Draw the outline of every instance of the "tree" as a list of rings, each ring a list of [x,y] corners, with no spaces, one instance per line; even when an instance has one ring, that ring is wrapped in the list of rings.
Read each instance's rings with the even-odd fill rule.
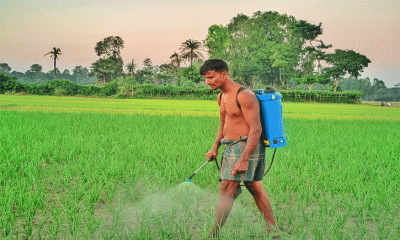
[[[113,79],[114,75],[118,70],[119,66],[115,64],[114,60],[113,60],[109,58],[105,59],[100,59],[91,65],[91,75],[93,75],[97,77],[103,85]]]
[[[134,73],[136,66],[134,63],[134,59],[132,59],[132,62],[128,63],[126,66],[127,70],[129,75],[132,76],[134,75]]]
[[[322,67],[321,66],[321,62],[322,60],[326,60],[326,56],[327,54],[323,51],[326,49],[328,49],[332,47],[332,45],[325,45],[322,40],[319,40],[319,42],[320,44],[316,46],[314,52],[315,52],[315,56],[317,61],[317,75],[321,74]]]
[[[252,17],[240,14],[233,18],[227,26],[230,36],[230,41],[228,45],[229,52],[228,59],[233,79],[241,81],[247,85],[255,85],[261,81],[265,84],[273,84],[277,79],[284,86],[286,81],[296,76],[296,70],[299,64],[305,41],[305,37],[298,32],[301,31],[297,28],[298,22],[294,17],[270,11],[266,12],[259,11],[254,13]]]
[[[324,69],[327,75],[328,76],[333,78],[334,82],[334,91],[336,93],[339,80],[342,77],[347,73],[357,78],[363,71],[364,67],[367,67],[371,61],[365,56],[355,52],[351,50],[344,50],[336,49],[334,54],[326,54],[326,61],[333,66]]]
[[[230,37],[229,32],[227,28],[221,25],[216,25],[214,24],[208,28],[208,34],[206,38],[203,42],[204,46],[208,47],[208,53],[211,59],[212,58],[217,58],[225,60],[227,60],[227,49],[230,42]]]
[[[88,68],[80,66],[76,66],[72,71],[72,75],[71,77],[72,81],[76,82],[80,84],[88,84],[89,76],[89,72]]]
[[[171,60],[170,65],[176,69],[179,74],[180,71],[180,67],[182,59],[181,58],[179,54],[175,52],[170,57]]]
[[[330,79],[322,75],[317,76],[312,73],[307,75],[306,75],[301,78],[293,78],[292,80],[298,83],[301,83],[305,85],[309,88],[310,91],[312,91],[312,87],[316,84],[320,84],[324,85],[328,83]]]
[[[50,54],[50,55],[54,60],[54,80],[56,77],[56,63],[58,56],[62,54],[61,51],[61,49],[59,48],[53,47],[53,50],[44,55],[45,56]]]
[[[119,88],[120,87],[121,92],[127,92],[127,90],[130,90],[132,95],[133,95],[134,87],[137,84],[135,76],[131,75],[132,76],[122,76],[117,78]]]
[[[95,52],[96,52],[98,56],[102,56],[106,58],[120,58],[120,50],[125,47],[124,46],[124,41],[118,36],[110,36],[108,37],[103,39],[103,41],[97,42],[95,48]]]
[[[121,49],[124,48],[124,41],[118,36],[111,36],[104,39],[96,43],[95,50],[96,54],[104,59],[108,59],[108,61],[101,61],[97,66],[102,66],[107,68],[99,68],[104,70],[107,69],[106,72],[94,74],[101,78],[101,82],[106,83],[103,81],[109,81],[112,79],[114,79],[123,74],[123,69],[124,65],[121,56]],[[107,77],[103,77],[105,73]]]
[[[0,73],[2,73],[7,74],[7,75],[11,73],[12,68],[6,63],[0,63]]]
[[[190,67],[192,67],[193,63],[193,61],[204,59],[203,55],[202,55],[201,51],[205,51],[204,50],[201,43],[199,41],[190,39],[182,43],[180,48],[181,52],[181,59],[183,59],[189,61],[190,61]]]
[[[153,64],[150,58],[147,58],[143,61],[144,67],[146,70],[152,70],[153,66]]]
[[[34,64],[30,66],[30,70],[28,70],[34,73],[41,73],[43,68],[42,67],[42,66],[38,64]]]

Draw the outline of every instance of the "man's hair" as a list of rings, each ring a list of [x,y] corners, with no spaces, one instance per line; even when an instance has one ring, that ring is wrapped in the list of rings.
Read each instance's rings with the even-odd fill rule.
[[[225,72],[229,73],[229,69],[227,63],[224,61],[220,59],[209,59],[204,62],[203,66],[200,67],[199,71],[200,75],[204,76],[208,71],[213,70],[217,72],[222,72],[227,71]]]

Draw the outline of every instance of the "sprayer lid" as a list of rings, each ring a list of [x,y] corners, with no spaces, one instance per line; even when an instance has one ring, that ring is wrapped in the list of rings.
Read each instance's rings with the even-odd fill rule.
[[[273,86],[269,85],[268,87],[267,85],[264,91],[264,94],[272,93],[276,92],[276,90]]]
[[[261,95],[256,95],[256,97],[257,97],[259,101],[269,101],[276,100],[282,98],[282,96],[279,92],[276,92],[272,93],[265,93]]]

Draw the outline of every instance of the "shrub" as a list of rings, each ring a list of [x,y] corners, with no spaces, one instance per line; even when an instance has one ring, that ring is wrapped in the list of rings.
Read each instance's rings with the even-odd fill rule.
[[[64,96],[68,95],[66,90],[61,88],[58,88],[54,89],[54,95],[59,96]]]
[[[16,78],[11,76],[5,75],[2,73],[0,73],[0,93],[11,92],[15,93],[23,91],[23,84],[17,81]]]
[[[117,81],[111,81],[113,82],[109,82],[103,85],[100,90],[100,95],[105,96],[109,96],[117,94],[118,90],[118,85]]]
[[[69,80],[63,79],[56,79],[52,80],[49,80],[45,82],[45,85],[47,85],[52,89],[55,95],[55,90],[59,88],[58,92],[59,94],[61,89],[64,96],[65,95],[77,95],[78,93],[78,91],[79,85]]]

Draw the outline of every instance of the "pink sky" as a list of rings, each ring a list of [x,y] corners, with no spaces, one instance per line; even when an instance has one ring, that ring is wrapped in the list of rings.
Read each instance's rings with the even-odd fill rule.
[[[350,49],[368,57],[372,62],[361,77],[380,78],[389,88],[400,82],[400,0],[376,1],[362,0],[307,0],[299,1],[279,0],[262,1],[256,0],[230,0],[198,1],[188,0],[140,1],[134,0],[130,1],[116,0],[106,2],[95,0],[80,1],[76,0],[53,0],[45,1],[33,0],[25,1],[13,0],[0,2],[0,63],[8,63],[13,70],[24,72],[33,64],[37,63],[43,66],[45,73],[53,68],[53,62],[49,56],[43,56],[55,46],[61,48],[62,54],[56,66],[62,71],[66,69],[72,70],[77,64],[88,68],[99,58],[94,51],[95,44],[109,36],[119,36],[125,41],[125,47],[121,52],[125,64],[133,58],[140,68],[144,59],[150,58],[155,65],[167,63],[174,51],[179,51],[180,44],[188,39],[205,40],[208,27],[214,24],[227,25],[233,17],[240,13],[250,16],[257,11],[274,11],[316,24],[322,22],[324,33],[320,38],[327,44],[332,44],[334,49]]]

